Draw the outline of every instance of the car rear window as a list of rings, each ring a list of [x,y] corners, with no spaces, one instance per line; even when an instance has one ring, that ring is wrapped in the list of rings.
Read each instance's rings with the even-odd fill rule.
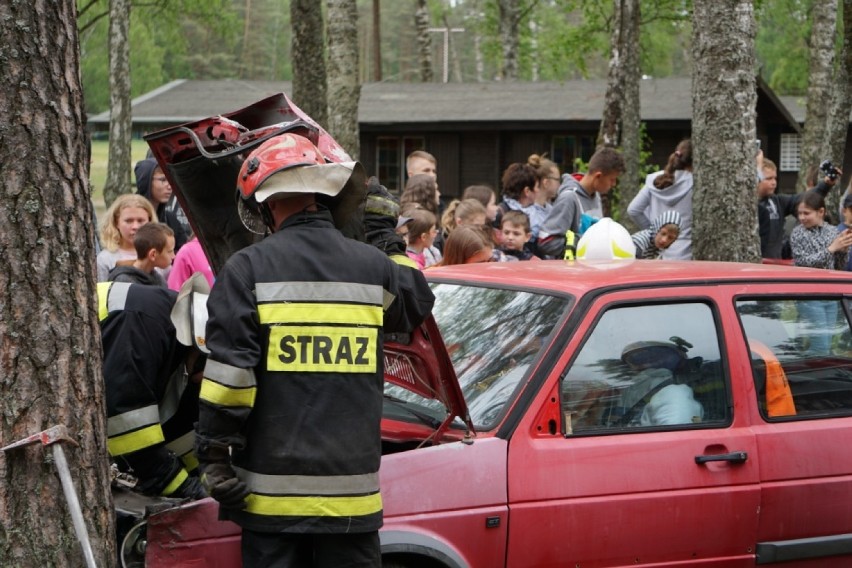
[[[839,297],[799,297],[795,298],[747,299],[737,301],[736,307],[749,346],[758,405],[764,418],[769,421],[790,420],[852,415],[852,334],[850,330],[849,301]]]

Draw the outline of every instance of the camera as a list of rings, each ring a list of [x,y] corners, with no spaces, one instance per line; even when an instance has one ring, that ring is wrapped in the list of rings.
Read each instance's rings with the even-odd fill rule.
[[[834,166],[830,160],[824,160],[819,167],[820,171],[827,177],[832,180],[836,180],[840,175],[839,170]]]

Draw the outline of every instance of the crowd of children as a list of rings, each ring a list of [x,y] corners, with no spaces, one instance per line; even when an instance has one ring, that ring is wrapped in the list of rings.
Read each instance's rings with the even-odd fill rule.
[[[466,187],[461,199],[451,200],[442,213],[436,159],[423,150],[412,153],[407,160],[408,181],[400,196],[401,214],[397,230],[407,241],[407,254],[420,268],[486,261],[525,261],[545,259],[577,259],[579,239],[605,215],[601,198],[612,190],[625,168],[620,152],[604,147],[592,154],[586,173],[561,175],[556,163],[535,153],[526,162],[509,164],[502,177],[502,201],[498,201],[496,191],[485,184]],[[107,210],[101,230],[101,250],[97,256],[97,279],[137,282],[177,289],[193,272],[201,272],[212,286],[214,276],[198,240],[188,231],[164,173],[150,157],[136,164],[137,193],[119,196]],[[777,195],[777,167],[759,153],[757,193],[761,255],[767,259],[791,258],[795,265],[852,271],[852,192],[847,191],[840,210],[842,223],[835,227],[828,221],[824,199],[839,176],[815,179],[810,190],[798,195]],[[692,145],[689,139],[679,142],[663,170],[648,175],[643,186],[626,211],[641,230],[631,235],[633,258],[691,260],[692,186]],[[786,238],[785,218],[795,215],[800,222]]]

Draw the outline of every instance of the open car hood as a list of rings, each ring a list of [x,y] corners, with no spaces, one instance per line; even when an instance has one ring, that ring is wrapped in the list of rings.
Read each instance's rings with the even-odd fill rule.
[[[262,100],[242,109],[148,134],[145,139],[169,181],[209,261],[214,274],[218,273],[232,253],[263,238],[246,229],[240,219],[236,203],[236,181],[241,164],[250,151],[269,138],[287,131],[294,131],[311,139],[327,159],[331,157],[336,161],[350,160],[344,150],[316,123],[281,93]],[[437,440],[455,418],[460,418],[473,433],[473,426],[453,367],[434,318],[430,315],[426,322],[411,334],[408,342],[387,341],[384,346],[385,380],[427,398],[441,402],[447,410],[447,416],[433,437]],[[354,187],[345,192],[349,210],[357,209],[366,197],[366,187]],[[344,232],[356,239],[358,234]]]

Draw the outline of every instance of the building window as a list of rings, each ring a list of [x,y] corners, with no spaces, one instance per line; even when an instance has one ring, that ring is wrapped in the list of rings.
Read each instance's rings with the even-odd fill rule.
[[[596,136],[557,135],[552,137],[551,152],[552,158],[563,173],[573,173],[578,169],[574,161],[579,158],[584,162],[588,162],[594,152]]]
[[[378,137],[376,148],[376,162],[379,179],[389,190],[397,192],[401,191],[405,184],[406,167],[405,162],[406,158],[412,151],[425,149],[425,139],[421,137]]]
[[[780,156],[779,171],[799,171],[801,163],[801,135],[794,133],[781,134],[780,141]]]

